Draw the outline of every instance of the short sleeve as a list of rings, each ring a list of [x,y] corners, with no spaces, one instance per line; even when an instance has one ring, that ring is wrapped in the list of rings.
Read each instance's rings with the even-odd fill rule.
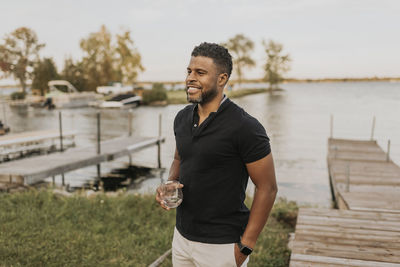
[[[266,156],[271,153],[270,140],[263,126],[253,117],[249,117],[244,121],[242,125],[238,131],[238,146],[240,155],[244,163],[250,163],[258,160]]]
[[[173,127],[174,135],[175,136],[176,136],[177,122],[177,118],[179,114],[177,114],[174,119]]]

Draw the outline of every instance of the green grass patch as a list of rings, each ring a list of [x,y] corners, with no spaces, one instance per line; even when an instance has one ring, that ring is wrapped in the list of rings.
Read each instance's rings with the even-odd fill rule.
[[[175,91],[169,90],[171,91],[167,91],[167,103],[170,104],[188,104],[187,100],[187,96],[185,90],[173,90]]]
[[[39,191],[33,190],[28,192],[11,194],[6,193],[0,194],[0,266],[147,266],[171,247],[175,216],[174,210],[168,212],[158,207],[153,196],[120,195],[115,197],[111,197],[101,194],[89,199],[78,195],[69,198],[57,196],[50,191]],[[293,232],[294,228],[291,223],[297,214],[297,208],[296,203],[279,200],[275,205],[267,225],[260,236],[255,253],[251,256],[250,266],[288,266],[290,252],[287,248],[288,233]],[[169,256],[161,266],[172,266]]]
[[[170,248],[175,220],[175,211],[167,212],[157,206],[153,196],[143,196],[123,195],[116,197],[109,197],[102,195],[89,199],[79,196],[68,198],[61,197],[45,191],[30,191],[25,193],[7,194],[0,194],[0,266],[147,266]]]

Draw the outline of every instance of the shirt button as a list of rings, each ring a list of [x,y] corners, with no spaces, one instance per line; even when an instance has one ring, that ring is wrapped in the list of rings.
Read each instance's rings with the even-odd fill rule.
[[[194,127],[197,127],[197,124],[194,124]]]

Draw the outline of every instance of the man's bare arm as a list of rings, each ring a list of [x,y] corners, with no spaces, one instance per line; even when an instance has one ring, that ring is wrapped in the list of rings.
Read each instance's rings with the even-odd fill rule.
[[[169,173],[168,180],[179,180],[179,179],[180,157],[177,149],[175,149],[174,159],[173,160],[170,169]],[[170,208],[166,206],[165,206],[164,202],[162,198],[162,193],[160,187],[158,187],[156,191],[156,200],[160,205],[160,206],[166,210],[170,210]],[[181,188],[184,186],[181,184],[180,183],[179,188]]]
[[[180,161],[180,157],[177,148],[175,150],[174,158],[171,165],[169,172],[169,175],[168,180],[179,180],[179,175]]]
[[[247,164],[246,165],[249,175],[256,187],[256,191],[251,208],[249,220],[241,241],[245,245],[253,249],[259,235],[266,223],[276,197],[277,191],[277,187],[272,153],[257,161]],[[246,257],[240,253],[238,247],[235,245],[235,255],[238,263],[243,261]]]

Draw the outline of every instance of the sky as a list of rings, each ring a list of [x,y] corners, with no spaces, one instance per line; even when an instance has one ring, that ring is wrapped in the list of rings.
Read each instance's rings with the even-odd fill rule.
[[[179,81],[185,78],[186,69],[192,49],[203,41],[221,43],[241,32],[255,43],[255,48],[251,55],[257,64],[254,68],[245,70],[244,78],[262,78],[266,55],[261,41],[271,39],[282,44],[285,52],[291,54],[291,69],[286,76],[292,78],[327,78],[388,76],[400,77],[400,1],[394,0],[222,0],[115,0],[111,1],[95,0],[71,0],[67,1],[53,0],[1,0],[0,17],[0,43],[5,35],[22,26],[31,28],[37,33],[39,41],[46,44],[40,55],[44,57],[52,57],[61,71],[65,57],[72,57],[77,60],[83,56],[78,43],[92,32],[99,31],[103,23],[113,35],[127,29],[131,31],[131,36],[142,57],[142,62],[146,70],[138,76],[139,81]]]

